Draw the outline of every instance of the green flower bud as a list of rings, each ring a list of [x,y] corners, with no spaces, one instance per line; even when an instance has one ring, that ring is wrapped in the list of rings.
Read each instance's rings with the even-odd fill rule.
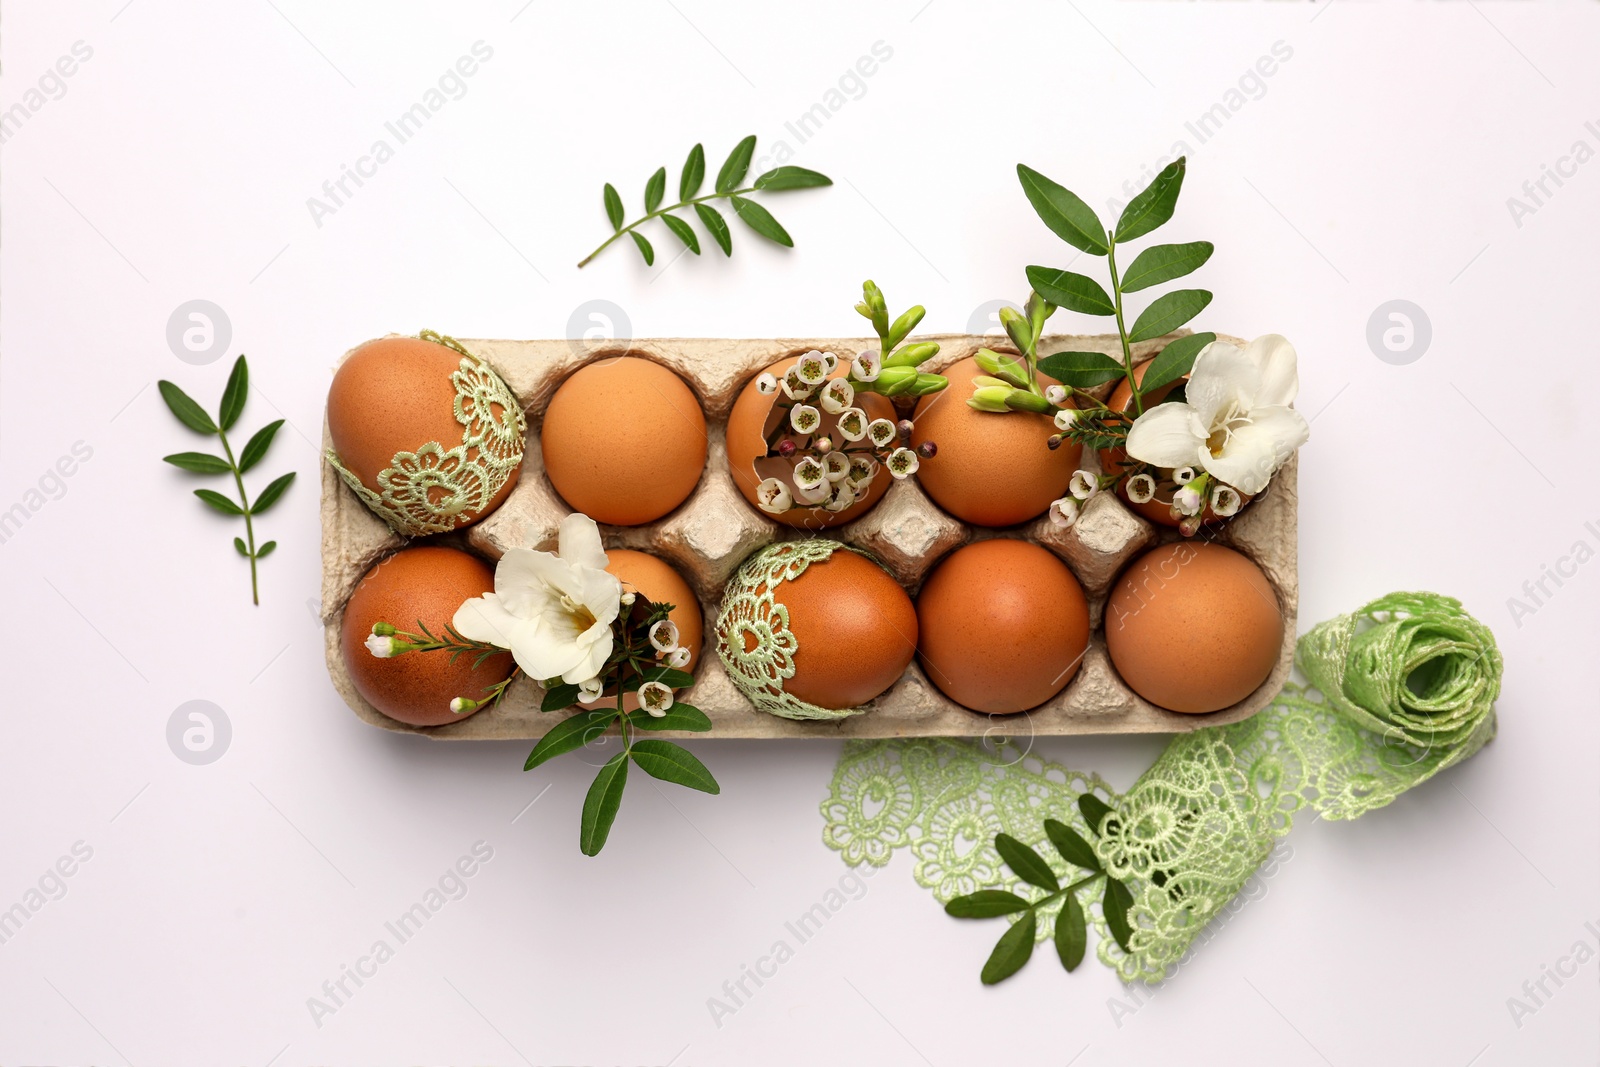
[[[875,331],[881,338],[888,333],[888,317],[885,299],[881,291],[873,281],[869,280],[863,283],[863,300],[870,312],[869,316]]]
[[[1036,339],[1042,337],[1044,323],[1056,311],[1056,306],[1050,303],[1036,293],[1031,292],[1025,306],[1025,312],[1028,318],[1031,335]]]
[[[920,304],[909,309],[896,319],[892,325],[885,340],[885,344],[892,349],[903,341],[923,318],[926,310]]]
[[[948,387],[948,379],[942,375],[918,373],[910,392],[913,396],[921,397],[939,392]]]
[[[1015,357],[981,348],[974,359],[986,373],[1019,388],[1029,388],[1026,364]]]
[[[1044,414],[1051,412],[1052,405],[1043,397],[1024,389],[1011,389],[1006,400],[1007,407],[1012,410],[1033,412]]]
[[[1008,411],[1007,401],[1013,389],[1004,383],[997,385],[983,386],[976,389],[968,402],[969,406],[981,411],[1003,413]]]
[[[1027,318],[1013,308],[1001,307],[998,316],[1007,334],[1020,351],[1027,352],[1033,349],[1034,339]]]
[[[905,346],[895,351],[883,361],[886,367],[916,367],[938,353],[940,348],[937,342],[921,342]]]
[[[393,636],[399,631],[391,624],[381,621],[374,624],[371,633],[381,636]]]

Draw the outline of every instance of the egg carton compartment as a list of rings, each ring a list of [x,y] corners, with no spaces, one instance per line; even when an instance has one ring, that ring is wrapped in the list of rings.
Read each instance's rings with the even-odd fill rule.
[[[571,510],[557,494],[544,471],[539,438],[544,411],[563,379],[586,362],[620,356],[649,358],[675,371],[691,386],[705,410],[708,439],[707,465],[692,495],[674,511],[647,526],[601,528],[606,548],[631,548],[658,555],[675,566],[698,595],[707,633],[695,667],[696,683],[683,697],[711,717],[715,730],[695,738],[1010,736],[1182,732],[1244,719],[1268,704],[1289,676],[1295,644],[1297,603],[1297,459],[1291,458],[1264,492],[1227,524],[1203,528],[1198,537],[1232,547],[1259,564],[1275,591],[1284,622],[1282,649],[1271,675],[1252,695],[1227,709],[1204,715],[1174,713],[1143,700],[1119,678],[1106,652],[1101,619],[1113,583],[1129,560],[1152,546],[1180,539],[1177,531],[1148,522],[1110,493],[1095,494],[1073,527],[1056,527],[1045,517],[1001,530],[971,526],[944,512],[912,478],[894,483],[882,500],[858,520],[817,533],[784,526],[749,505],[732,482],[724,440],[725,422],[742,387],[772,363],[816,348],[846,359],[878,343],[873,339],[650,339],[621,342],[462,340],[467,349],[492,365],[520,400],[528,417],[527,445],[518,483],[501,507],[468,528],[413,542],[394,533],[323,463],[321,481],[325,658],[335,687],[360,718],[385,729],[459,740],[535,739],[568,714],[539,712],[542,690],[533,680],[519,676],[500,704],[448,725],[423,728],[400,723],[375,710],[354,688],[339,646],[344,607],[360,578],[380,559],[409,543],[448,543],[496,561],[514,546],[554,551],[559,523]],[[714,626],[726,582],[753,552],[776,541],[830,537],[869,552],[914,598],[924,577],[950,550],[992,536],[1021,538],[1044,546],[1063,559],[1082,585],[1090,606],[1091,638],[1079,672],[1062,692],[1038,708],[1010,715],[980,714],[954,703],[927,679],[915,659],[898,682],[860,714],[836,721],[792,721],[757,710],[734,686],[714,651]],[[986,346],[1006,351],[1004,338],[963,335],[925,335],[942,348],[922,369],[937,372]],[[1100,351],[1121,358],[1116,335],[1049,335],[1039,351]],[[1135,362],[1147,359],[1185,331],[1133,346]],[[1083,465],[1094,468],[1094,454],[1085,449]]]

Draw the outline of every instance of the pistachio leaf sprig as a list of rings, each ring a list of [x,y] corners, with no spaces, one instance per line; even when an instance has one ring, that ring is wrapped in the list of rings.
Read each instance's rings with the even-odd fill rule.
[[[231,474],[238,496],[236,500],[210,489],[195,489],[194,494],[208,506],[224,515],[244,518],[246,538],[234,537],[234,548],[250,562],[252,602],[259,606],[257,562],[272,553],[278,544],[273,539],[257,546],[253,521],[276,504],[297,476],[292,471],[271,481],[252,501],[247,494],[242,476],[264,458],[284,420],[274,420],[251,436],[236,458],[226,432],[234,427],[248,399],[248,365],[242,354],[233,365],[215,419],[175,384],[164,379],[157,383],[160,394],[174,416],[192,431],[219,439],[224,456],[203,452],[181,452],[162,457],[166,463],[197,474]]]
[[[752,161],[757,137],[749,135],[737,144],[716,176],[712,192],[699,196],[706,173],[705,153],[701,143],[692,147],[680,173],[677,203],[663,206],[668,172],[662,166],[647,181],[644,194],[645,215],[624,226],[625,212],[621,197],[609,182],[604,185],[603,198],[606,215],[615,233],[577,264],[581,269],[625,234],[631,237],[647,266],[654,264],[655,248],[637,228],[656,218],[692,253],[702,254],[698,234],[683,217],[672,212],[692,209],[705,229],[727,257],[732,255],[732,241],[727,221],[709,202],[726,199],[737,217],[757,234],[784,247],[793,247],[793,239],[764,206],[747,195],[758,192],[770,193],[832,185],[831,179],[818,172],[796,166],[779,166],[758,176],[750,185],[741,187]]]
[[[986,918],[1021,915],[1000,938],[980,974],[981,982],[991,986],[1015,974],[1031,957],[1035,945],[1039,910],[1059,900],[1062,906],[1055,920],[1054,942],[1060,962],[1068,973],[1076,969],[1086,954],[1088,915],[1077,894],[1103,879],[1102,908],[1108,930],[1126,953],[1131,932],[1128,914],[1134,899],[1126,885],[1106,872],[1090,842],[1059,820],[1046,819],[1043,826],[1052,845],[1070,867],[1084,873],[1064,886],[1049,862],[1031,847],[1004,832],[996,836],[995,846],[1005,864],[1023,881],[1045,893],[1033,901],[1004,889],[983,890],[950,900],[944,910],[956,918]],[[1098,834],[1102,819],[1113,810],[1096,796],[1085,793],[1078,798],[1079,807],[1089,827]]]

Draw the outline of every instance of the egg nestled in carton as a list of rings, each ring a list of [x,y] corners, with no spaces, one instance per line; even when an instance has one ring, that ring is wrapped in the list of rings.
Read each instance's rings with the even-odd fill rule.
[[[426,331],[421,337],[390,337],[369,342],[354,350],[336,372],[328,397],[329,462],[361,500],[401,536],[416,537],[447,532],[474,523],[504,502],[516,483],[523,456],[526,422],[520,403],[496,372],[452,339]]]

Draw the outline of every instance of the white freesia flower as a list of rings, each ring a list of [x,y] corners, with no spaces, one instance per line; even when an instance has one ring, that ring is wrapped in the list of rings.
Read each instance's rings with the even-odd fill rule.
[[[1126,446],[1129,456],[1166,469],[1196,464],[1217,479],[1249,495],[1261,492],[1281,465],[1309,438],[1309,425],[1290,405],[1298,392],[1296,353],[1289,341],[1278,335],[1265,335],[1241,349],[1226,342],[1214,341],[1201,351],[1191,371],[1185,402],[1161,403],[1145,411],[1129,430]]]
[[[585,514],[570,514],[560,524],[557,554],[518,548],[506,551],[495,571],[495,591],[463,603],[451,624],[463,637],[509,649],[520,667],[531,677],[541,680],[557,677],[573,685],[599,675],[613,649],[612,623],[618,617],[622,592],[619,580],[605,571],[607,559],[596,523]]]

